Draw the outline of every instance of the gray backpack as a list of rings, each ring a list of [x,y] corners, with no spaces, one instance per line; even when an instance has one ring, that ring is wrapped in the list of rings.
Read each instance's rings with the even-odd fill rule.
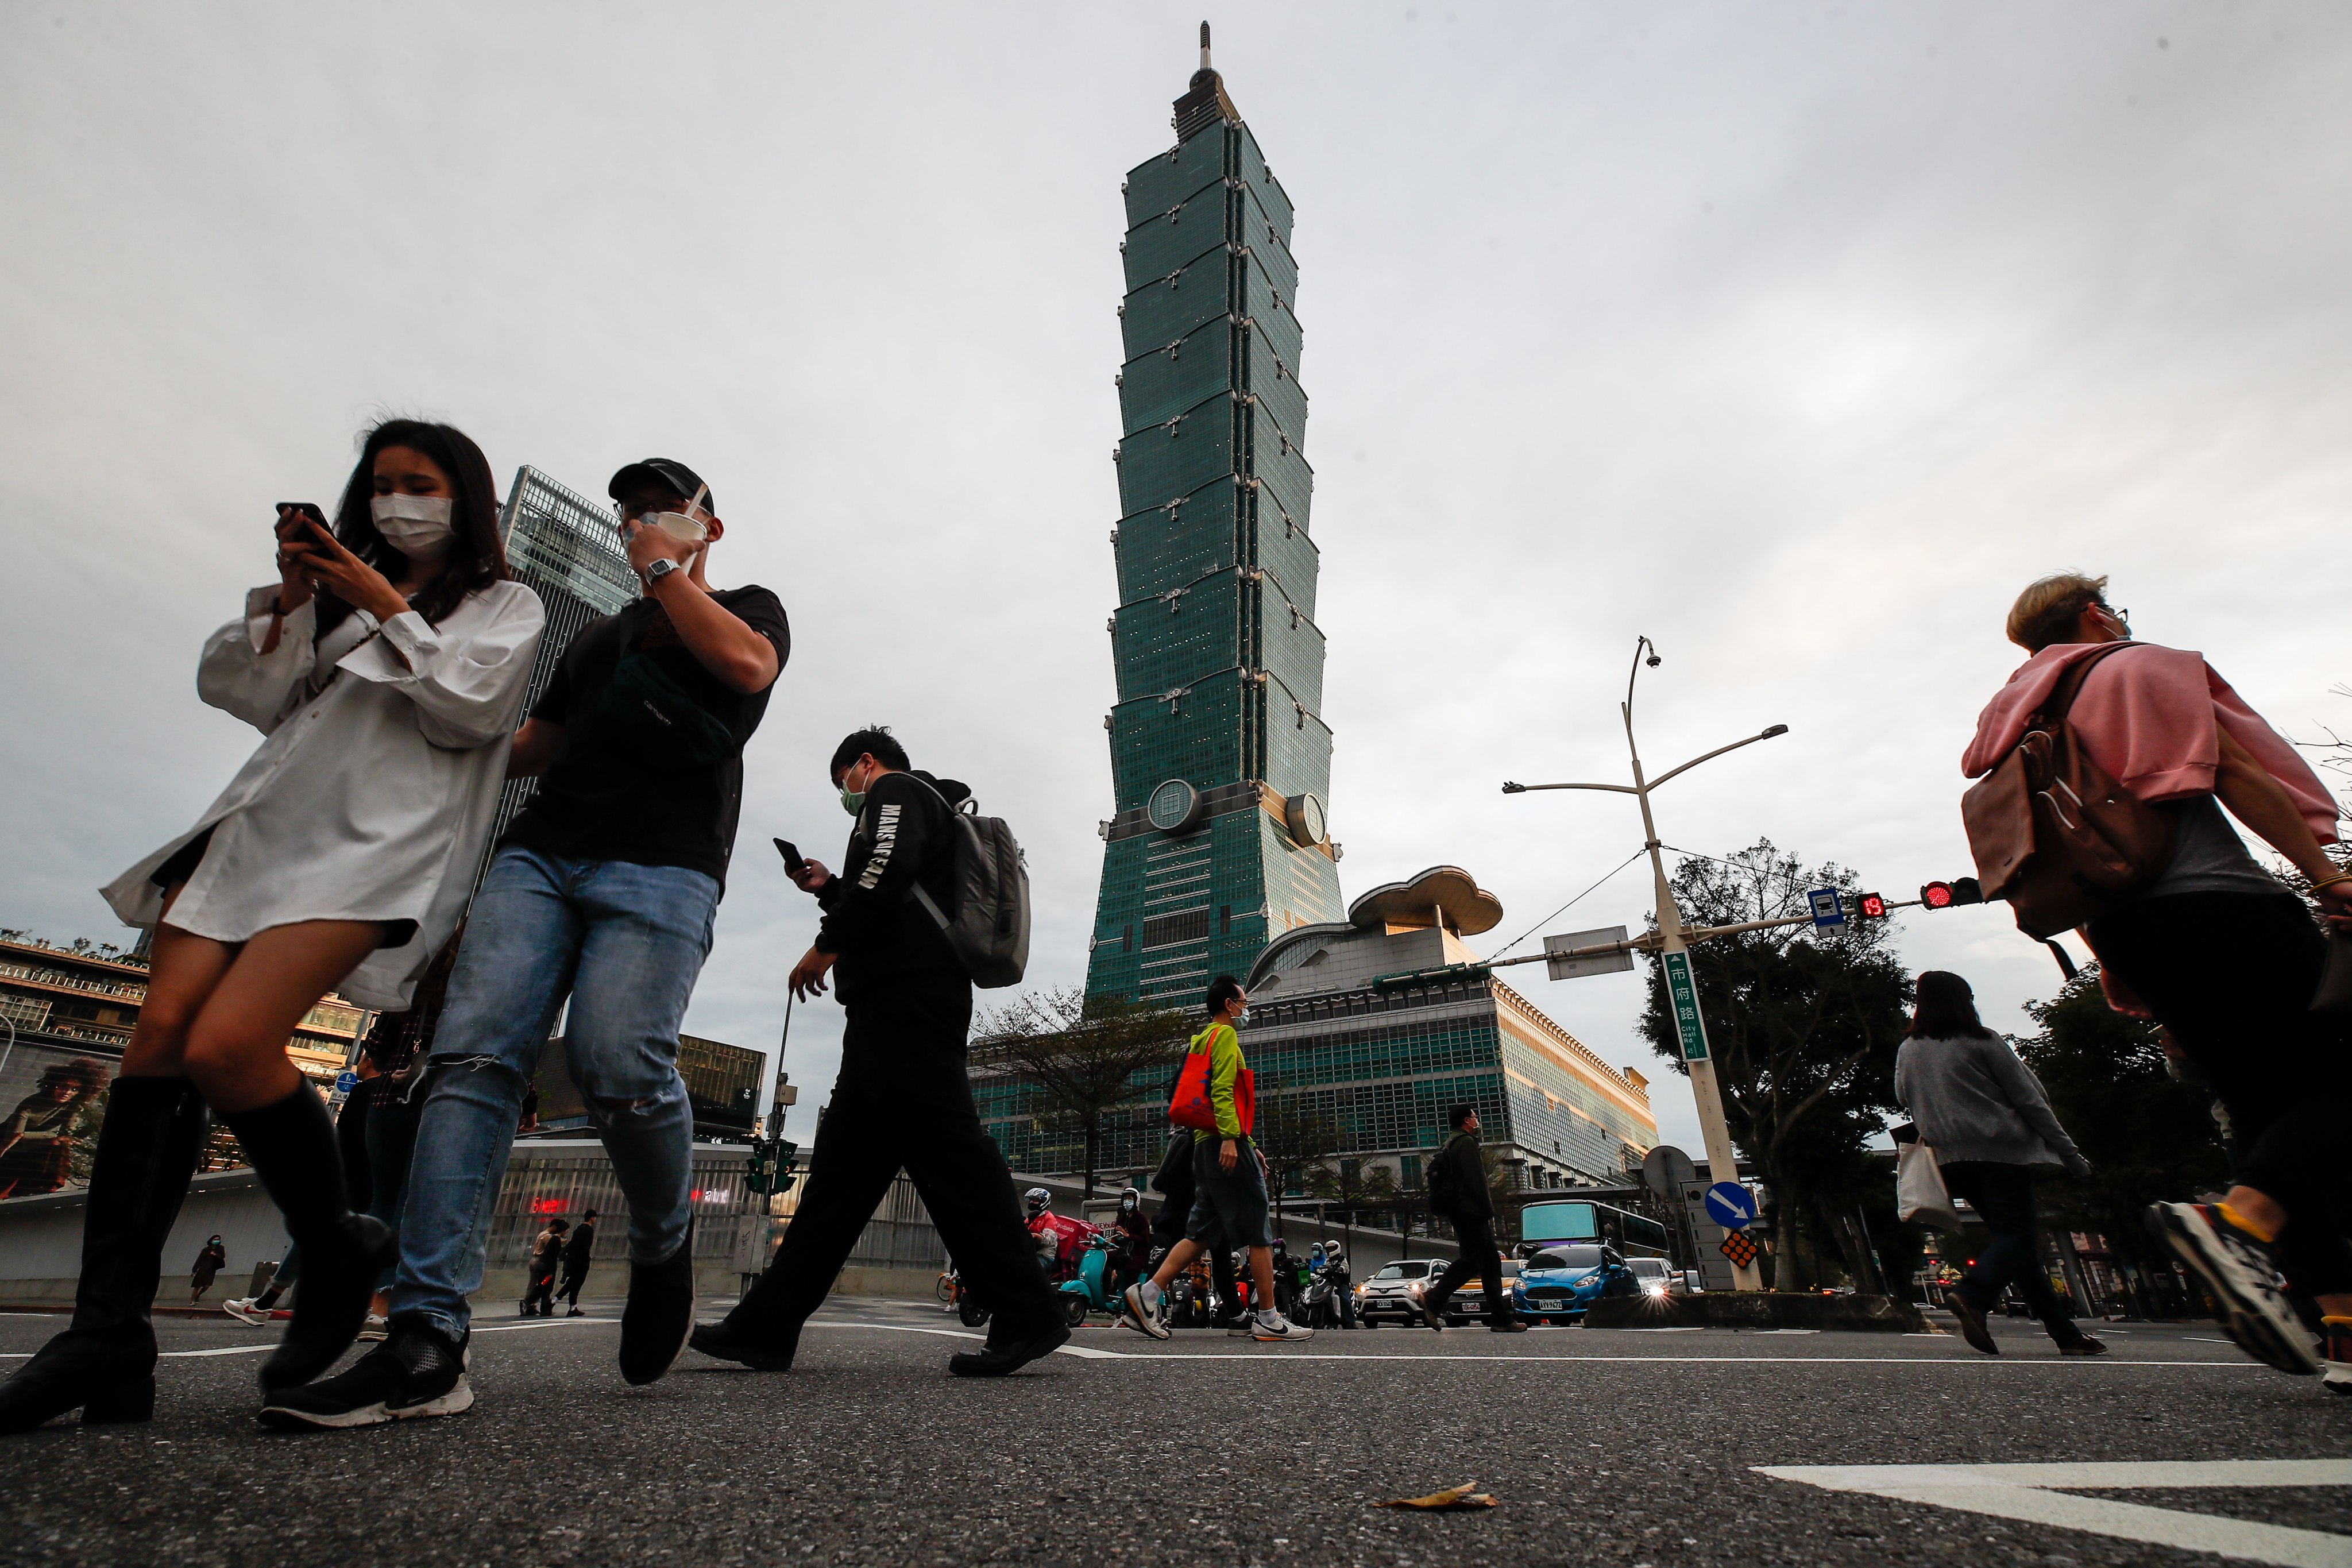
[[[1032,924],[1031,897],[1024,853],[1003,819],[979,816],[969,796],[961,809],[949,806],[955,850],[953,919],[944,912],[918,881],[911,894],[938,923],[950,949],[977,987],[996,989],[1019,984],[1026,967]],[[946,797],[932,790],[944,805]]]

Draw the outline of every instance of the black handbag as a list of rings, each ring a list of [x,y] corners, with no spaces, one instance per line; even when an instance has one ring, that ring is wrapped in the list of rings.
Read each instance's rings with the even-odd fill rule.
[[[2337,1018],[2352,1017],[2352,933],[2332,926],[2326,928],[2326,948],[2321,978],[2308,1010],[2313,1014]]]

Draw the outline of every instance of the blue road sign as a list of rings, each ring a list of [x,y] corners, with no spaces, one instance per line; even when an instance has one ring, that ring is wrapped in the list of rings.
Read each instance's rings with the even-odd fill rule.
[[[349,1095],[361,1080],[355,1071],[347,1069],[339,1074],[335,1081],[335,1093]]]
[[[1829,888],[1811,890],[1808,895],[1813,921],[1817,929],[1828,930],[1847,924],[1847,917],[1838,889]]]
[[[1758,1213],[1757,1202],[1752,1193],[1743,1184],[1733,1182],[1717,1182],[1708,1188],[1704,1200],[1709,1218],[1727,1230],[1740,1230],[1752,1223]]]

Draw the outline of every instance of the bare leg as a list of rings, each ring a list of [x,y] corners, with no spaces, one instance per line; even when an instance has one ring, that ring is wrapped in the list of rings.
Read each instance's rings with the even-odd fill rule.
[[[1255,1247],[1250,1249],[1250,1262],[1254,1282],[1254,1300],[1261,1310],[1275,1310],[1276,1300],[1271,1263],[1271,1248],[1267,1247]]]
[[[122,1077],[183,1077],[187,1031],[238,953],[237,946],[199,937],[171,925],[159,922],[152,934],[148,989],[124,1052]],[[167,891],[163,910],[167,916],[182,889],[177,885]]]
[[[1164,1290],[1176,1275],[1188,1266],[1204,1250],[1202,1246],[1189,1238],[1180,1239],[1171,1250],[1150,1280],[1156,1289]]]
[[[241,945],[185,1029],[180,1051],[183,1068],[215,1110],[231,1115],[285,1100],[302,1083],[285,1049],[296,1026],[316,1003],[380,943],[383,926],[373,921],[315,921],[267,929]]]

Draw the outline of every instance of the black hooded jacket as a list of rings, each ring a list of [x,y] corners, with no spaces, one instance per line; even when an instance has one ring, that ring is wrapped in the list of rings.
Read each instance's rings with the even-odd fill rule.
[[[970,796],[967,785],[922,773],[893,772],[876,779],[866,794],[839,871],[818,891],[824,916],[815,942],[817,951],[836,954],[835,979],[839,998],[845,1004],[883,982],[917,974],[966,976],[934,918],[912,894],[919,883],[943,914],[954,916],[954,848],[950,809]]]

